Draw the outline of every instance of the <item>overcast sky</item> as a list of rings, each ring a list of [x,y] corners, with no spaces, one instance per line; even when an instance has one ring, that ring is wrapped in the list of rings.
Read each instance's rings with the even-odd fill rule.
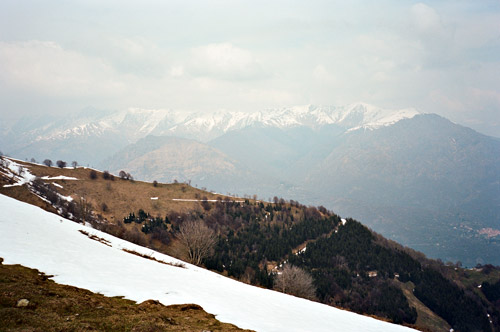
[[[436,113],[486,134],[500,137],[500,1],[358,1],[185,1],[35,1],[1,0],[0,5],[0,111],[3,118],[29,114],[76,112],[89,105],[102,109],[120,110],[132,107],[203,111],[224,109],[228,110],[253,111],[269,108],[308,104],[323,105],[343,105],[360,101],[387,108],[414,107],[423,112]]]

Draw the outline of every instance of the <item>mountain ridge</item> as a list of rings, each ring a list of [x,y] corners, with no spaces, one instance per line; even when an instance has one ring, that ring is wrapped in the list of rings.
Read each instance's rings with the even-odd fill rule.
[[[179,136],[186,138],[196,138],[201,141],[207,141],[215,138],[227,132],[244,128],[250,126],[266,126],[282,128],[288,128],[298,126],[316,127],[329,124],[338,124],[347,129],[355,130],[361,128],[378,128],[382,126],[390,125],[404,118],[410,118],[420,113],[413,109],[388,110],[364,103],[356,103],[346,106],[318,106],[310,105],[271,109],[263,111],[247,112],[218,111],[214,112],[186,112],[160,109],[156,110],[135,108],[103,114],[97,110],[89,109],[67,119],[59,118],[49,126],[36,127],[36,122],[30,127],[24,128],[23,135],[32,142],[44,140],[65,139],[78,136],[101,135],[108,131],[116,133],[123,132],[129,143],[151,134]]]

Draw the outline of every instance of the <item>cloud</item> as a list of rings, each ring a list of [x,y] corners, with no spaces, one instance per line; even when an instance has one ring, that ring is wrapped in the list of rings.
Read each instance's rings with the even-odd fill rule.
[[[261,107],[266,109],[266,105],[292,105],[297,102],[297,98],[294,94],[289,92],[290,91],[275,89],[252,89],[247,91],[243,91],[241,94],[242,99],[249,100],[247,101],[257,100],[262,103]]]
[[[466,111],[466,108],[461,101],[457,99],[453,99],[444,94],[442,91],[439,91],[435,90],[430,93],[430,97],[433,102],[437,105],[451,111],[456,112],[462,112]]]
[[[313,73],[313,77],[318,80],[324,82],[330,82],[335,80],[334,76],[326,69],[324,65],[321,64],[314,67]]]
[[[443,91],[431,91],[430,97],[434,104],[446,112],[447,117],[454,121],[458,122],[471,127],[481,128],[483,133],[490,135],[497,136],[500,129],[500,91],[488,90],[470,87],[462,90],[458,93],[447,93]]]
[[[168,73],[169,61],[168,53],[163,49],[159,48],[156,44],[144,38],[129,38],[117,36],[104,38],[107,42],[103,45],[100,45],[100,51],[98,56],[105,56],[107,62],[117,71],[124,74],[129,74],[143,77],[160,78]]]
[[[191,57],[189,65],[191,73],[195,76],[206,76],[218,79],[229,80],[243,80],[263,78],[265,75],[259,63],[250,51],[240,48],[234,46],[230,43],[218,43],[216,44],[210,44],[194,48],[191,52]]]
[[[170,76],[173,77],[182,77],[184,74],[184,67],[179,65],[175,65],[177,66],[172,66],[170,70]]]
[[[482,132],[488,135],[499,137],[500,129],[500,90],[488,90],[476,88],[469,88],[466,93],[468,106],[468,112],[466,112],[461,120],[466,125],[483,129]]]
[[[431,33],[436,31],[436,29],[440,29],[441,25],[441,21],[440,17],[436,11],[432,8],[425,4],[421,3],[417,3],[411,7],[412,18],[414,23],[416,27],[420,32],[427,33]]]
[[[427,66],[432,67],[442,67],[456,64],[459,59],[457,59],[457,42],[454,37],[455,29],[449,17],[446,22],[434,8],[422,3],[417,3],[411,7],[412,28],[414,29],[415,35],[409,38],[416,38],[421,44],[424,57],[423,59]]]
[[[0,41],[0,79],[4,86],[9,86],[10,89],[55,97],[76,97],[115,94],[122,92],[124,87],[121,82],[113,79],[115,75],[112,68],[100,59],[87,57],[76,52],[65,49],[55,42],[33,40],[35,41],[5,43]]]
[[[481,103],[485,105],[489,105],[494,108],[495,108],[500,111],[500,91],[488,90],[481,89],[477,88],[474,88],[470,89],[470,94],[475,100],[479,100],[484,101]]]

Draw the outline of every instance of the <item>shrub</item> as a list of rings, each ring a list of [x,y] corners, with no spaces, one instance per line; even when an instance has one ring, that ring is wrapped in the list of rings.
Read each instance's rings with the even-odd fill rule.
[[[298,267],[287,264],[283,269],[281,273],[277,275],[275,285],[275,289],[285,293],[308,299],[316,299],[316,289],[313,283],[313,279],[310,274]]]
[[[124,180],[133,180],[133,178],[131,174],[126,172],[122,170],[119,173],[119,177]]]
[[[66,162],[61,160],[58,160],[56,163],[59,168],[63,168],[66,167]]]
[[[95,170],[91,170],[90,173],[90,178],[93,180],[97,179],[97,172]]]
[[[205,196],[204,196],[201,201],[201,204],[203,208],[205,211],[209,211],[211,209],[211,205],[208,201],[208,198]]]
[[[45,159],[43,162],[43,164],[49,167],[53,166],[52,165],[52,161],[49,159]]]
[[[187,221],[181,224],[179,228],[178,238],[183,252],[189,262],[196,265],[200,265],[203,259],[210,257],[213,253],[217,238],[214,231],[210,228],[201,220],[197,220],[193,221]]]

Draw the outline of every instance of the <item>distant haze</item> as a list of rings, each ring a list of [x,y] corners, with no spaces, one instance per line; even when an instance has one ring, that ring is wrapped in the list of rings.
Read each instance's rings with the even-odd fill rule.
[[[275,1],[271,2],[197,1],[30,1],[2,0],[0,4],[0,115],[4,121],[25,115],[75,113],[88,106],[108,110],[123,110],[132,107],[202,112],[224,109],[234,111],[256,111],[299,104],[340,105],[361,101],[392,109],[415,108],[421,112],[438,114],[488,135],[500,137],[500,3],[496,1],[437,1],[422,3],[411,1]]]

